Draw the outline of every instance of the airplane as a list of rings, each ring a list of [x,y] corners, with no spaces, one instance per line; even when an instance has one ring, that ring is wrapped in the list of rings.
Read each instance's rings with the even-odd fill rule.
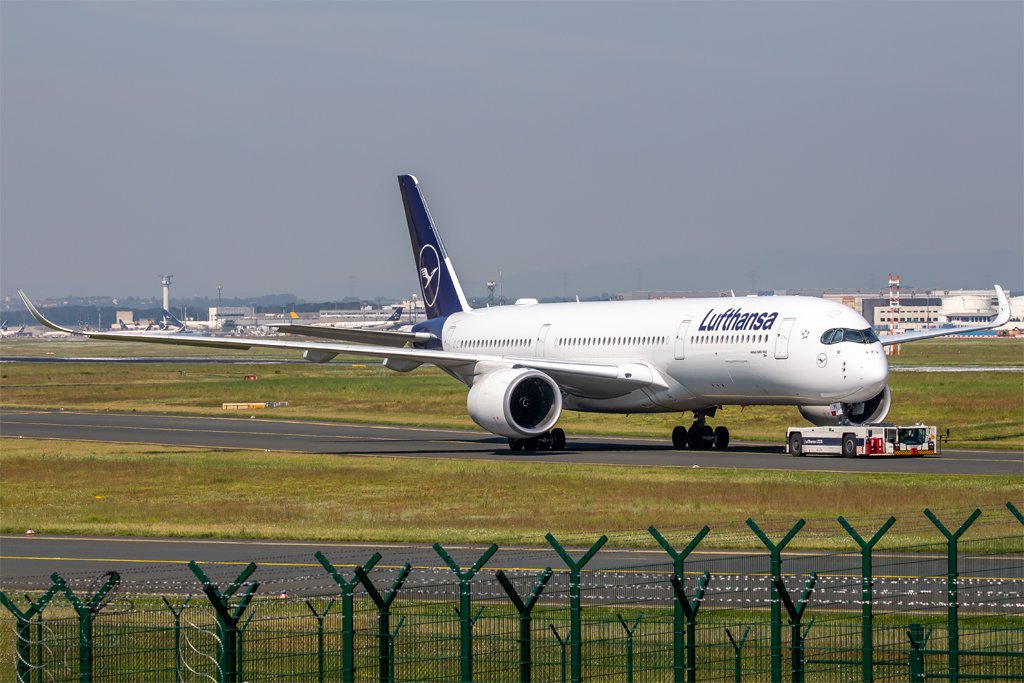
[[[118,319],[118,323],[120,331],[127,332],[133,331],[142,332],[150,332],[154,331],[154,324],[151,322],[147,324],[145,328],[142,328],[138,326],[133,327],[129,327],[124,321]]]
[[[0,338],[15,337],[27,336],[25,325],[21,325],[17,330],[10,331],[8,327],[8,320],[4,319],[0,324]]]
[[[189,334],[195,331],[209,331],[219,324],[214,321],[202,321],[192,320],[182,321],[172,314],[168,309],[161,308],[161,318],[157,325],[157,329],[163,333],[169,333]]]
[[[514,305],[471,309],[416,179],[413,175],[400,175],[398,180],[427,318],[406,331],[317,328],[331,342],[168,335],[158,337],[129,333],[82,332],[92,338],[230,348],[282,348],[300,350],[307,361],[328,362],[339,354],[384,358],[384,366],[403,373],[431,363],[469,387],[466,410],[475,423],[489,432],[507,438],[510,451],[563,450],[567,444],[564,430],[556,426],[563,409],[600,413],[693,413],[693,424],[675,426],[670,437],[676,449],[727,448],[731,437],[725,424],[712,428],[708,422],[725,406],[770,405],[797,406],[804,417],[815,425],[877,423],[885,418],[892,402],[884,346],[1004,325],[1011,315],[1003,288],[995,286],[997,313],[989,322],[970,327],[919,330],[879,339],[866,319],[847,306],[821,298],[798,296],[762,296],[635,301],[577,302],[543,304],[525,298]],[[44,318],[20,289],[26,307],[43,325],[71,333]]]
[[[161,320],[159,324],[160,330],[170,330],[179,333],[186,333],[187,329],[187,325],[178,319],[165,308],[162,311]]]
[[[273,326],[280,332],[298,335],[316,337],[349,339],[344,333],[340,336],[333,334],[333,330],[369,330],[385,328],[391,328],[399,326],[404,307],[398,306],[393,309],[391,314],[387,319],[379,321],[353,321],[322,323],[311,325],[290,324]]]

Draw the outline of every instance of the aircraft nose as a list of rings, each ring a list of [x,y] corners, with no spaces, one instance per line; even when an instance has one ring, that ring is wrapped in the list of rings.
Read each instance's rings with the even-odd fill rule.
[[[869,350],[864,360],[863,373],[863,378],[866,383],[873,387],[877,387],[879,390],[886,385],[888,377],[888,365],[886,356],[884,351],[878,344],[878,348]]]

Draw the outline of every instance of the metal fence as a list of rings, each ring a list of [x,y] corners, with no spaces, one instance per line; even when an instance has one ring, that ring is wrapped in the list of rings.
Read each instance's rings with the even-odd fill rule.
[[[680,548],[672,545],[654,526],[648,530],[652,543],[665,551],[661,563],[597,569],[592,561],[608,540],[603,535],[587,548],[568,550],[550,533],[546,540],[564,565],[557,568],[485,570],[498,546],[471,555],[435,544],[436,567],[382,566],[376,553],[360,563],[337,566],[319,551],[305,562],[269,558],[219,582],[207,575],[236,569],[191,563],[189,581],[144,589],[113,571],[88,586],[53,574],[47,588],[24,595],[0,594],[7,613],[0,635],[0,677],[26,683],[65,681],[688,681],[1024,681],[1024,562],[1020,553],[982,554],[960,539],[982,513],[977,509],[953,531],[927,509],[925,515],[943,539],[940,545],[876,553],[875,548],[895,521],[891,517],[875,529],[858,529],[841,517],[837,521],[852,539],[856,552],[784,553],[804,525],[803,519],[774,539],[750,518],[746,524],[768,552],[693,555],[710,531],[707,526]],[[1010,502],[1006,507],[1023,526],[1024,515]]]

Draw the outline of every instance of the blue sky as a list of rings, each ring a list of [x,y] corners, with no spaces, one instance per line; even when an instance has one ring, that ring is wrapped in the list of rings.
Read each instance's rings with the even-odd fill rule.
[[[395,175],[417,174],[465,287],[473,297],[500,271],[505,291],[522,297],[641,289],[882,287],[889,271],[902,274],[906,286],[1024,288],[1024,4],[1019,2],[867,3],[842,2],[678,3],[34,2],[0,2],[0,296],[22,286],[34,296],[159,294],[159,273],[173,272],[177,295],[240,296],[287,291],[307,299],[409,295],[417,284]]]

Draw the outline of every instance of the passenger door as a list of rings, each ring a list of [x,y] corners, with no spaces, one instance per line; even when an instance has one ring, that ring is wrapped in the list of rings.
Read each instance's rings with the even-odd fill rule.
[[[795,320],[794,318],[786,318],[781,323],[775,345],[775,359],[787,359],[789,354],[789,340]]]
[[[688,332],[688,328],[691,322],[690,318],[681,322],[676,334],[674,356],[678,360],[683,360],[685,357],[685,349]]]
[[[540,329],[537,335],[536,344],[536,357],[541,358],[545,357],[545,346],[547,338],[551,325],[549,324],[544,324]]]

